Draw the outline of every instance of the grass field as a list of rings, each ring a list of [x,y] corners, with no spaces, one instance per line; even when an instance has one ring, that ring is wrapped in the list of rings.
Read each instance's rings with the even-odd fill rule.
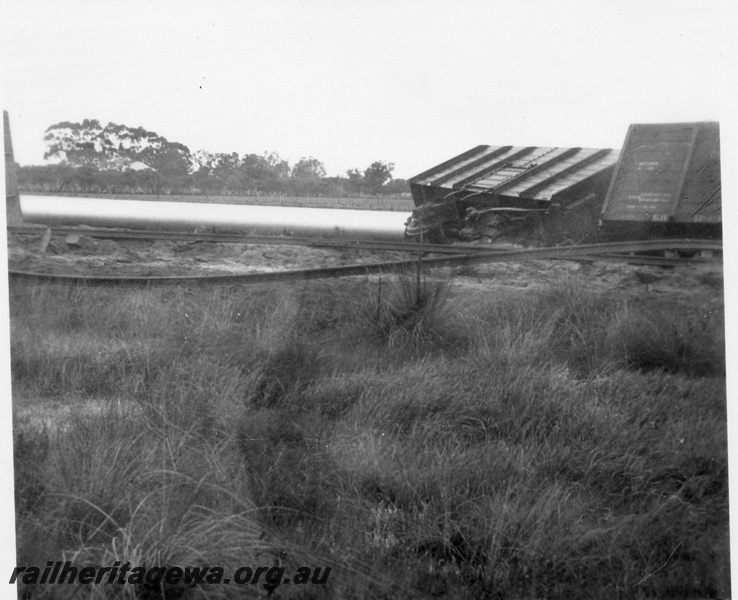
[[[729,596],[727,458],[723,314],[699,304],[588,293],[586,279],[574,277],[543,289],[464,294],[445,274],[388,276],[283,285],[124,289],[10,282],[18,564],[39,564],[64,558],[81,565],[109,565],[118,560],[138,566],[254,565],[331,566],[331,577],[324,586],[280,586],[274,598],[701,598]],[[33,597],[110,597],[189,598],[239,596],[256,591],[231,586],[155,590],[95,586],[40,586]]]

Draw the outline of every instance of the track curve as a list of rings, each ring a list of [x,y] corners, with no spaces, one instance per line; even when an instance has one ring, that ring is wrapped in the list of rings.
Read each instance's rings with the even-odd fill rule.
[[[202,242],[293,245],[407,252],[419,256],[410,260],[284,271],[214,275],[142,276],[119,276],[40,273],[10,269],[7,274],[14,279],[30,279],[39,281],[76,282],[98,285],[139,285],[196,283],[200,284],[235,283],[245,284],[330,278],[392,272],[416,268],[430,268],[499,262],[538,260],[557,260],[621,262],[662,266],[673,266],[687,262],[695,263],[715,260],[707,258],[679,258],[679,253],[695,254],[705,252],[719,255],[722,251],[722,242],[713,240],[653,240],[521,249],[500,249],[471,244],[446,245],[399,242],[270,236],[248,236],[236,234],[197,233],[118,230],[80,227],[53,228],[56,234],[77,234],[110,239],[155,239]],[[10,227],[9,233],[20,235],[46,233],[47,228]]]

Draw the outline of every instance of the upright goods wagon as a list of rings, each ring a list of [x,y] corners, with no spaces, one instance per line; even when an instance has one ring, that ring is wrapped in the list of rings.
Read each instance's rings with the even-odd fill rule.
[[[645,235],[676,235],[694,237],[720,237],[722,232],[719,124],[715,122],[696,123],[648,124],[634,124],[630,126],[603,205],[601,218],[604,229],[626,236],[639,237]]]

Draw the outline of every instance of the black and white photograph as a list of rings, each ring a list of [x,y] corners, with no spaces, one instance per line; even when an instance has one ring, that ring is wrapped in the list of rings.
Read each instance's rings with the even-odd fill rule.
[[[0,351],[3,532],[0,596],[22,600],[188,600],[268,598],[276,600],[562,600],[731,599],[729,472],[735,461],[731,335],[731,228],[736,168],[738,13],[724,0],[577,1],[387,0],[151,0],[4,0],[0,5],[0,98],[3,109],[5,224],[1,226]]]

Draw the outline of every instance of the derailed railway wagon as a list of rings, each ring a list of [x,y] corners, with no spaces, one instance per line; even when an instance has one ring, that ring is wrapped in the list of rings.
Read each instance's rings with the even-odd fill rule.
[[[629,238],[679,236],[703,238],[719,238],[722,233],[720,150],[719,122],[700,122],[694,123],[651,124],[634,124],[630,126],[602,208],[601,221],[604,230],[612,235]]]
[[[619,156],[618,150],[584,148],[495,146],[479,145],[414,177],[409,181],[415,209],[406,224],[406,236],[411,239],[441,242],[482,237],[495,238],[539,213],[570,211],[584,206],[598,214]]]

